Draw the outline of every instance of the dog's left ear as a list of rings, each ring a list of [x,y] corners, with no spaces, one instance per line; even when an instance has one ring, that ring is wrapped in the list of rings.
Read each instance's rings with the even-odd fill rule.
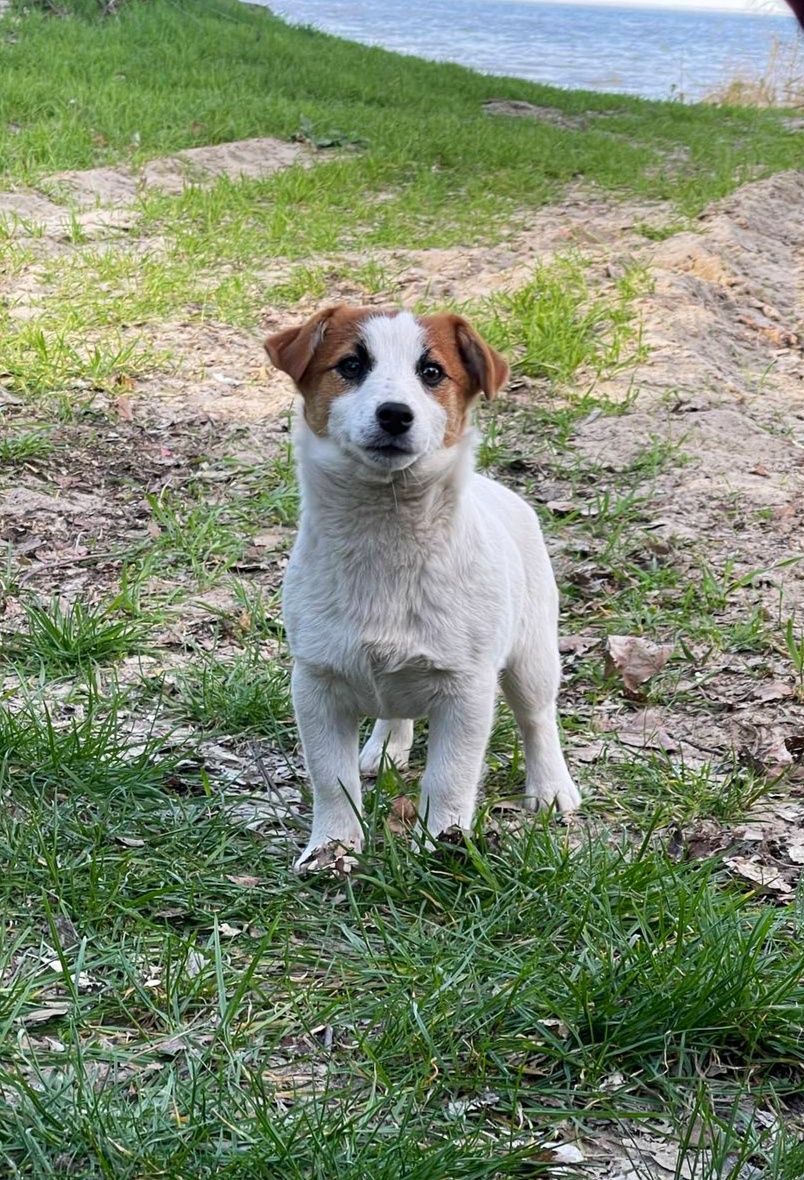
[[[489,400],[496,395],[509,378],[510,368],[504,357],[483,340],[466,319],[457,315],[453,317],[459,353],[466,369],[476,386],[475,392],[482,391]]]
[[[264,346],[274,366],[289,375],[293,380],[298,385],[323,338],[328,322],[339,309],[336,305],[323,310],[299,326],[283,330],[268,337],[265,342]]]

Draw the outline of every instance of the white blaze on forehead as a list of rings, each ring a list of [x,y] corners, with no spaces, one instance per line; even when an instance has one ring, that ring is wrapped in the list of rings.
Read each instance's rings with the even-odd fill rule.
[[[365,323],[362,330],[362,337],[366,347],[375,365],[384,367],[388,365],[397,371],[410,370],[415,368],[425,348],[426,340],[424,328],[411,313],[404,311],[393,317],[385,316],[370,317]]]

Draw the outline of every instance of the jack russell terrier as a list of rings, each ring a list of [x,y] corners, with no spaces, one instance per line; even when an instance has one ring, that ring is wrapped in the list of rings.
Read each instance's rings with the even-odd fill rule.
[[[311,837],[295,866],[300,868],[329,843],[361,849],[361,774],[375,776],[384,757],[401,769],[408,760],[415,718],[429,719],[429,741],[419,808],[419,825],[430,838],[453,826],[471,827],[493,717],[498,680],[521,729],[526,761],[524,801],[529,808],[555,805],[562,813],[577,809],[581,797],[565,765],[555,717],[560,668],[557,638],[558,591],[535,512],[514,492],[474,471],[474,439],[469,413],[479,393],[493,398],[508,378],[508,364],[457,314],[414,317],[410,312],[336,306],[323,310],[302,325],[269,336],[265,346],[273,364],[292,378],[304,401],[294,434],[302,504],[301,525],[285,577],[283,611],[293,663],[292,697],[314,799]],[[360,753],[358,735],[360,715],[379,719]]]

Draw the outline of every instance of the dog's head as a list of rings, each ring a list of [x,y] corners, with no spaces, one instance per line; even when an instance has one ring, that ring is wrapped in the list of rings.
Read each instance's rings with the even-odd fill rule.
[[[419,459],[458,442],[467,428],[470,406],[481,392],[492,398],[507,379],[509,370],[504,358],[485,342],[462,316],[450,314],[416,317],[408,312],[338,306],[325,309],[300,326],[269,336],[265,345],[273,365],[290,375],[304,399],[304,415],[311,430],[373,467],[389,471],[405,469]]]

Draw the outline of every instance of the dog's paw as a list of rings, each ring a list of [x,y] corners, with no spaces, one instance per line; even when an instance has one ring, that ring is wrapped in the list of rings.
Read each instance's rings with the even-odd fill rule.
[[[402,770],[407,767],[409,760],[409,747],[401,743],[390,742],[386,744],[377,742],[370,737],[361,751],[359,761],[359,769],[362,774],[369,777],[377,777],[383,763],[387,767],[390,763],[398,770]]]
[[[532,810],[544,810],[553,807],[562,814],[568,814],[578,810],[582,801],[581,794],[578,788],[568,774],[557,781],[541,781],[533,788],[526,789],[524,804]]]
[[[294,863],[293,868],[295,873],[300,876],[306,876],[322,872],[341,877],[348,876],[358,864],[357,854],[361,850],[356,843],[344,843],[337,841],[329,841],[323,844],[311,841]]]

